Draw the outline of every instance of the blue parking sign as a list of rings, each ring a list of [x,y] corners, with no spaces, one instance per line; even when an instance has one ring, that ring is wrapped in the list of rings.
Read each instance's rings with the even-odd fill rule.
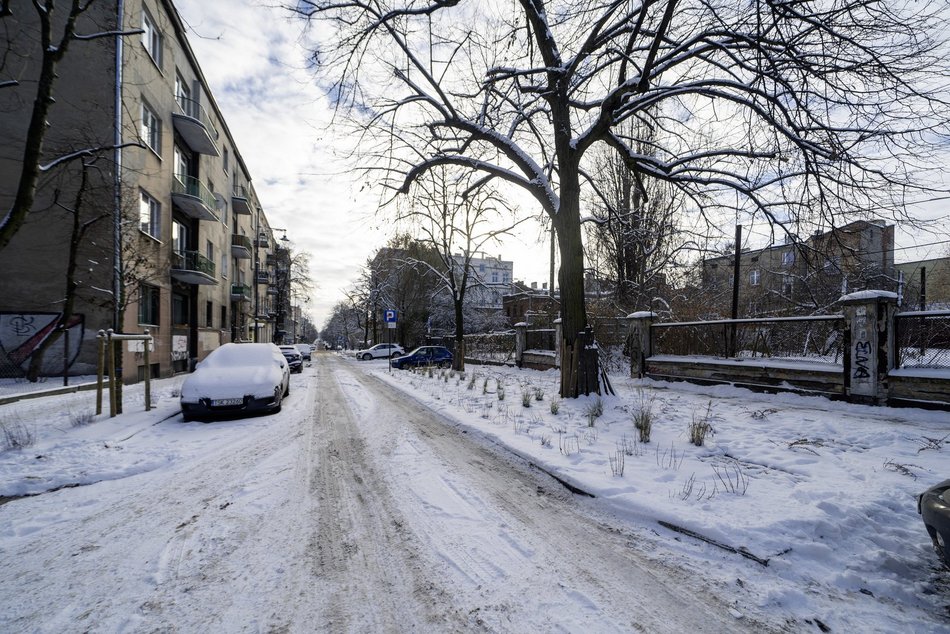
[[[384,323],[397,323],[397,311],[393,309],[388,309],[384,311]]]

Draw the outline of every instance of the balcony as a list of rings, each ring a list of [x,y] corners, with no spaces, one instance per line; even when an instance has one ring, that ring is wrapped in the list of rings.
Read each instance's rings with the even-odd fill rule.
[[[276,285],[271,285],[267,287],[266,293],[269,295],[277,295],[278,293],[278,289]]]
[[[231,239],[231,252],[232,256],[238,259],[252,259],[252,242],[247,236],[239,234],[232,234]]]
[[[206,257],[195,251],[172,252],[171,274],[173,278],[186,284],[199,285],[216,285],[217,281],[215,277],[215,264]]]
[[[232,194],[232,207],[236,213],[240,214],[249,215],[252,213],[250,201],[249,193],[245,187],[240,185],[236,186]]]
[[[250,287],[242,284],[231,284],[231,302],[250,302],[251,298],[251,291]]]
[[[217,207],[217,202],[210,190],[196,178],[191,176],[180,176],[176,175],[172,183],[172,201],[176,208],[189,217],[200,220],[217,221],[218,217],[215,211]]]
[[[269,248],[269,242],[267,234],[262,232],[255,241],[255,246],[262,248]]]
[[[256,282],[259,284],[270,284],[270,274],[266,271],[257,271],[256,276]]]
[[[177,97],[177,111],[173,113],[174,128],[193,151],[203,154],[214,156],[219,156],[219,152],[215,142],[219,134],[212,124],[204,108],[195,100],[183,97]]]

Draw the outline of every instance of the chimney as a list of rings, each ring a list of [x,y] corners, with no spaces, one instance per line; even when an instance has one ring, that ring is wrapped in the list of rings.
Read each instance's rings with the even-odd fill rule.
[[[531,289],[533,290],[537,290],[537,282],[531,282]]]

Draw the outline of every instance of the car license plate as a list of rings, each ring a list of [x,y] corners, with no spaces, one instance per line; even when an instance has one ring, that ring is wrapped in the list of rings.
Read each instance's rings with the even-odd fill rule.
[[[242,405],[244,401],[243,398],[231,398],[227,399],[219,399],[211,401],[211,405],[216,407],[223,406],[227,406]]]

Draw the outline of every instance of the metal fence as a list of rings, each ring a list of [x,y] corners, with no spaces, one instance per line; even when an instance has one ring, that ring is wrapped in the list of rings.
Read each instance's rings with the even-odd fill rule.
[[[530,329],[525,331],[526,339],[525,349],[530,350],[543,350],[552,351],[556,350],[556,329]]]
[[[595,317],[589,320],[598,348],[600,366],[609,373],[629,372],[629,324],[626,318]]]
[[[653,355],[702,355],[722,358],[806,360],[834,364],[843,364],[844,318],[840,315],[768,318],[669,323],[653,323],[651,329]]]
[[[501,332],[501,333],[464,334],[465,348],[465,357],[475,362],[502,363],[514,363],[516,351],[516,336],[514,332]],[[439,337],[430,337],[429,342],[435,345],[443,345],[455,354],[455,340],[452,334]]]
[[[944,369],[950,368],[950,311],[915,311],[897,313],[895,321],[895,338],[898,357],[896,366],[900,368],[921,368]]]

